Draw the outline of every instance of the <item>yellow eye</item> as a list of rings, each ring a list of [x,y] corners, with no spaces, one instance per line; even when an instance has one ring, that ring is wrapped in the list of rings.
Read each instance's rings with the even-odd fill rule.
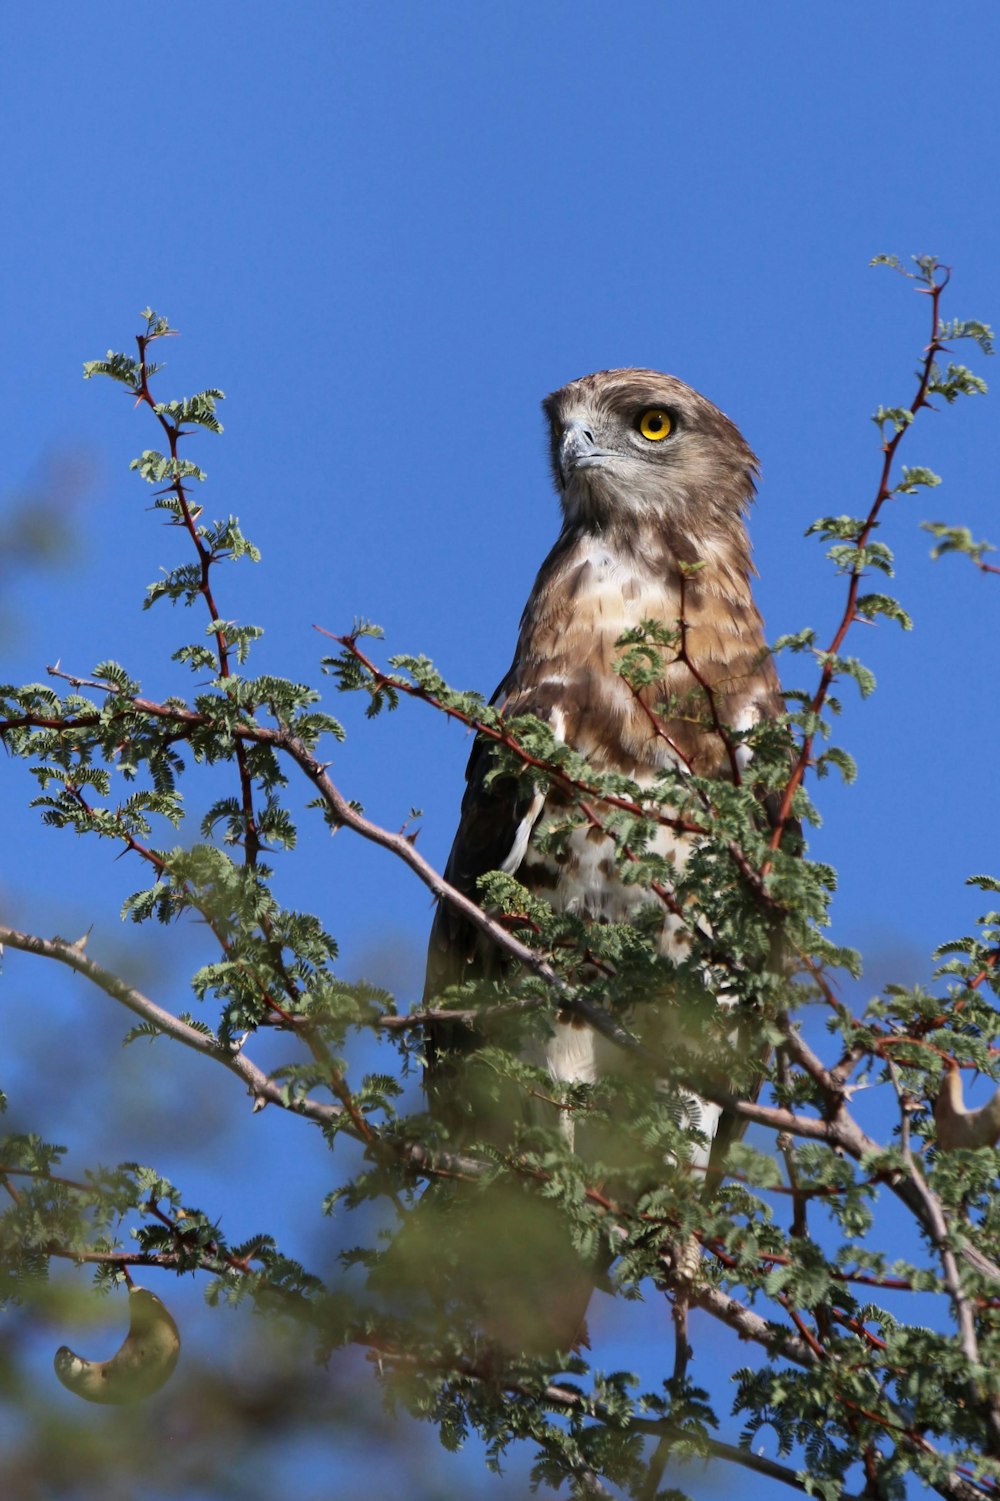
[[[652,442],[659,442],[670,434],[673,424],[670,416],[665,410],[653,408],[642,413],[638,423],[638,430],[643,437]]]

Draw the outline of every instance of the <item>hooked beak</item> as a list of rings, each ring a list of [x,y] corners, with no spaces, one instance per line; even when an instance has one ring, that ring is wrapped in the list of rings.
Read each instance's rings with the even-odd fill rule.
[[[559,440],[557,455],[558,466],[563,486],[568,486],[576,470],[597,466],[612,455],[610,451],[597,447],[593,432],[581,421],[572,421],[566,425]]]

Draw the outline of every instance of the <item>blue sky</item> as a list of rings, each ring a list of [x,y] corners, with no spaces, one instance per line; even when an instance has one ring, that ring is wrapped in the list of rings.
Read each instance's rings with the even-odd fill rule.
[[[617,6],[585,0],[397,3],[140,7],[18,7],[7,16],[0,79],[5,456],[0,509],[51,505],[66,521],[68,551],[60,567],[3,572],[2,678],[38,679],[53,660],[80,672],[115,654],[153,695],[187,688],[169,653],[202,630],[200,620],[137,610],[145,584],[181,557],[127,461],[156,437],[112,388],[80,380],[81,361],[129,344],[147,302],[168,314],[183,336],[169,346],[164,396],[218,384],[226,390],[225,437],[198,439],[209,514],[236,513],[265,554],[261,568],[233,570],[219,585],[223,613],[266,627],[258,667],[314,680],[323,646],[312,624],[343,631],[360,614],[385,626],[389,651],[425,650],[455,684],[490,691],[507,666],[524,597],[558,526],[538,405],[543,394],[590,370],[629,363],[666,369],[699,387],[737,421],[761,459],[763,482],[752,526],[769,634],[811,625],[830,635],[843,592],[804,529],[817,515],[865,508],[877,482],[876,403],[906,404],[926,330],[925,305],[898,276],[867,268],[874,253],[933,251],[955,267],[946,314],[1000,320],[996,61],[1000,16],[990,3],[810,6],[791,0]],[[942,517],[996,538],[997,421],[992,397],[932,416],[907,440],[908,458],[944,474],[941,490],[897,502],[884,536],[899,553],[898,590],[916,629],[858,629],[854,648],[877,671],[879,691],[862,709],[848,687],[841,739],[860,760],[859,785],[819,789],[826,822],[813,847],[841,870],[835,933],[869,953],[869,985],[926,974],[929,948],[967,927],[979,908],[963,877],[998,865],[995,772],[998,585],[955,559],[932,565],[919,520]],[[93,952],[157,977],[160,999],[180,1010],[197,938],[159,936],[144,960],[116,918],[121,899],[141,877],[106,849],[38,828],[23,767],[7,763],[0,788],[6,835],[0,890],[18,920],[43,932],[93,929]],[[317,908],[342,943],[345,972],[391,981],[408,1001],[418,988],[429,907],[423,888],[377,853],[314,831],[282,879],[288,900]],[[333,764],[340,786],[393,828],[421,806],[423,853],[443,862],[456,820],[467,741],[419,705],[366,725],[356,704],[338,703],[352,734]],[[3,981],[26,1077],[45,1062],[48,1015],[69,1019],[78,1043],[103,1002],[57,985],[27,961],[10,960]],[[172,1166],[205,1197],[219,1193],[192,1130]],[[289,1223],[315,1201],[317,1156],[288,1177]],[[106,1157],[151,1154],[157,1135],[123,1148],[118,1118],[91,1136]],[[78,1146],[91,1115],[71,1089],[53,1102]],[[145,1055],[127,1063],[138,1096],[153,1088]],[[192,1092],[210,1089],[196,1061],[181,1071]],[[240,1102],[214,1105],[228,1132]],[[488,1494],[521,1494],[515,1479]]]

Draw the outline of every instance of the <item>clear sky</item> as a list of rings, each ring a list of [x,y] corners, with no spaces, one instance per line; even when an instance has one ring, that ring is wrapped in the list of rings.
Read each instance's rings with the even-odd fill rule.
[[[146,583],[182,557],[127,462],[156,435],[110,386],[80,380],[81,361],[128,345],[149,302],[183,332],[169,348],[163,395],[224,387],[225,437],[197,439],[209,514],[237,513],[265,561],[222,577],[222,612],[266,627],[258,667],[314,680],[323,645],[312,624],[343,631],[360,614],[385,626],[389,650],[428,652],[453,683],[490,692],[510,661],[519,611],[558,525],[538,404],[543,394],[592,369],[636,363],[671,371],[702,390],[736,420],[761,459],[762,487],[752,526],[769,634],[812,625],[830,635],[843,592],[804,529],[820,513],[861,511],[872,498],[879,463],[873,407],[907,403],[926,330],[925,304],[899,276],[867,268],[877,252],[934,252],[955,268],[945,313],[1000,321],[1000,222],[997,215],[999,10],[986,0],[954,5],[669,0],[632,7],[586,0],[451,0],[149,6],[57,4],[9,9],[0,64],[3,492],[7,520],[48,505],[66,519],[69,552],[57,568],[3,567],[0,678],[37,680],[51,661],[81,672],[115,654],[152,695],[187,689],[168,655],[203,624],[137,608]],[[916,619],[912,636],[890,624],[858,630],[854,648],[877,672],[878,694],[860,710],[848,686],[842,738],[861,763],[857,787],[819,789],[826,823],[813,848],[841,870],[836,935],[869,953],[867,987],[926,974],[929,949],[968,927],[979,906],[962,884],[967,873],[997,869],[997,627],[1000,586],[957,559],[931,565],[920,519],[944,517],[999,540],[997,408],[989,397],[932,416],[907,440],[908,459],[944,474],[940,490],[897,502],[883,535],[899,552],[898,593]],[[417,992],[430,911],[424,888],[377,853],[315,833],[282,886],[288,900],[316,908],[342,943],[346,973],[391,981],[405,1003]],[[0,889],[18,919],[42,932],[93,929],[93,953],[139,965],[116,918],[122,897],[142,878],[111,850],[39,829],[23,767],[7,762],[0,787],[5,830]],[[419,705],[366,725],[358,704],[338,703],[352,733],[332,768],[343,790],[392,828],[421,806],[420,849],[443,862],[456,821],[467,741]],[[40,1064],[52,983],[27,961],[9,961],[3,989],[36,1007],[26,1052]],[[162,1001],[183,1010],[184,942],[157,937]],[[206,1167],[194,1148],[175,1170],[200,1183]],[[104,1157],[135,1153],[97,1135]],[[482,1494],[520,1495],[515,1479]],[[992,375],[975,350],[957,356]]]

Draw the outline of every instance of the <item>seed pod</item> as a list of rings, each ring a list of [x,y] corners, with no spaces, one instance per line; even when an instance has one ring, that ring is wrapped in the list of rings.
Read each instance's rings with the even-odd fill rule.
[[[964,1104],[961,1076],[957,1067],[949,1066],[943,1075],[941,1090],[935,1105],[936,1134],[939,1148],[943,1153],[959,1149],[976,1149],[995,1146],[1000,1138],[1000,1090],[983,1106],[973,1111],[967,1110]]]
[[[147,1289],[132,1287],[129,1293],[130,1328],[125,1340],[115,1355],[102,1363],[85,1360],[63,1345],[57,1352],[53,1361],[57,1377],[68,1390],[89,1401],[105,1404],[125,1404],[145,1399],[160,1389],[170,1377],[176,1365],[180,1348],[180,1336],[172,1316],[158,1297]]]

